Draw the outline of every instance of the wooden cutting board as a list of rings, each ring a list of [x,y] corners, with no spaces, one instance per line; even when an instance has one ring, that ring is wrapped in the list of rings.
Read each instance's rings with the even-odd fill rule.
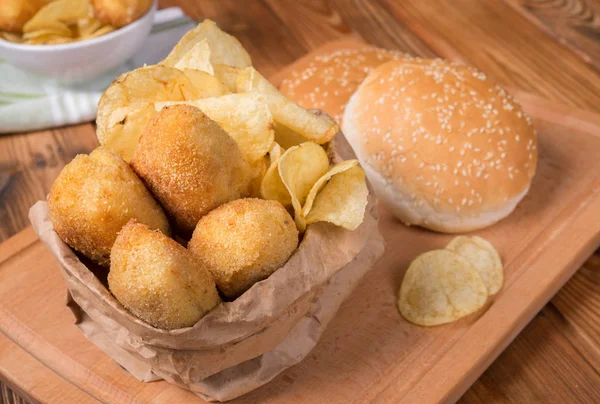
[[[503,289],[488,310],[481,316],[434,328],[419,328],[404,321],[396,310],[396,294],[408,263],[420,253],[444,246],[452,237],[404,226],[382,209],[380,227],[387,244],[387,252],[343,305],[316,348],[307,359],[285,372],[267,385],[235,401],[281,403],[310,402],[342,403],[370,401],[416,403],[453,402],[465,391],[600,244],[600,116],[554,103],[523,93],[516,93],[517,97],[532,116],[539,135],[540,163],[530,193],[510,217],[488,229],[475,233],[488,239],[497,247],[504,261],[506,281]],[[137,381],[85,338],[73,324],[74,318],[65,306],[66,289],[55,261],[31,230],[27,229],[0,245],[0,333],[0,371],[12,385],[34,399],[47,402],[203,402],[198,397],[165,382],[143,383]]]

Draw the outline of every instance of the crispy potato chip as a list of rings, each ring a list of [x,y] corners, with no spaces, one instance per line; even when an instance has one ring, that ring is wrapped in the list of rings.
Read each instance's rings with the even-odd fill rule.
[[[67,24],[74,24],[80,19],[88,17],[90,4],[88,0],[57,0],[47,4],[38,11],[23,27],[23,32],[26,33],[43,29],[52,28],[56,22]]]
[[[291,147],[296,146],[307,141],[303,136],[281,124],[277,122],[274,122],[275,137],[275,141],[283,147],[287,149]]]
[[[238,74],[237,81],[237,92],[253,92],[263,95],[266,99],[275,121],[299,134],[308,140],[319,144],[323,144],[331,140],[339,130],[338,124],[326,114],[318,115],[304,109],[280,93],[277,88],[261,75],[252,67],[247,67]]]
[[[318,179],[324,175],[329,169],[329,161],[325,150],[317,144],[312,142],[307,142],[297,146],[295,146],[287,150],[280,158],[278,164],[278,171],[282,182],[290,195],[295,214],[295,218],[300,231],[304,228],[304,219],[301,213],[306,199],[311,189]]]
[[[403,279],[398,298],[398,309],[405,319],[414,324],[424,326],[431,326],[448,323],[475,312],[484,306],[488,298],[486,286],[475,268],[470,264],[468,260],[452,251],[446,250],[436,250],[422,254],[411,263]]]
[[[23,42],[22,36],[11,32],[0,31],[0,38],[12,42],[19,43]]]
[[[328,172],[320,178],[317,181],[312,187],[307,197],[302,209],[302,214],[305,218],[312,208],[312,206],[317,195],[327,183],[333,176],[348,170],[357,165],[358,165],[358,160],[348,160],[339,163],[330,168]]]
[[[156,113],[155,108],[153,104],[146,104],[142,106],[138,105],[134,107],[123,107],[116,110],[110,115],[109,122],[110,132],[103,145],[115,153],[119,154],[125,161],[129,162],[132,158],[137,147],[138,142],[148,123]]]
[[[190,69],[186,69],[182,71],[189,78],[197,93],[199,98],[219,97],[223,95],[229,94],[229,89],[215,77],[205,71]]]
[[[242,70],[235,67],[222,64],[213,64],[214,74],[231,92],[236,93],[237,91],[237,79]]]
[[[203,71],[213,75],[214,71],[210,61],[210,57],[211,51],[209,47],[207,39],[203,39],[197,43],[173,66],[181,70],[187,69],[191,69]]]
[[[26,40],[34,39],[47,36],[58,36],[71,37],[72,33],[70,29],[65,25],[58,25],[51,28],[46,28],[34,31],[31,31],[23,34],[23,39]]]
[[[137,125],[144,122],[140,119],[129,118],[129,122],[135,122],[136,126],[131,123],[131,130],[123,131],[123,125],[116,125],[115,122],[120,122],[125,115],[111,119],[111,114],[120,108],[125,107],[132,111],[143,108],[152,103],[163,101],[181,101],[202,98],[202,93],[195,88],[190,80],[182,71],[171,67],[154,65],[136,69],[118,77],[103,94],[98,104],[97,119],[97,136],[100,143],[104,145],[109,137],[116,143],[115,137],[120,133],[127,136],[134,135],[136,141],[124,140],[119,140],[119,144],[137,145],[137,140],[145,128]],[[126,161],[130,161],[126,156],[133,155],[134,150],[129,150],[122,156]]]
[[[251,191],[251,197],[260,198],[261,196],[261,185],[268,168],[267,162],[268,158],[265,156],[259,160],[251,164],[252,174]]]
[[[273,119],[267,105],[261,97],[255,94],[231,94],[215,98],[207,98],[182,102],[164,102],[156,104],[157,109],[162,109],[163,106],[183,103],[197,107],[218,124],[234,139],[247,159],[251,163],[263,158],[269,151],[274,140]]]
[[[274,142],[271,147],[268,154],[269,154],[269,164],[273,164],[273,163],[278,161],[283,153],[285,152],[285,148],[284,148],[276,142]]]
[[[169,66],[174,66],[201,40],[206,39],[210,49],[210,64],[223,64],[231,66],[243,68],[252,65],[250,57],[239,41],[234,37],[219,29],[213,21],[209,20],[205,20],[195,28],[187,32],[173,49],[166,59],[159,63]]]
[[[104,35],[114,31],[115,29],[113,26],[109,25],[104,25],[93,32],[85,36],[86,37],[82,37],[79,39],[88,39],[98,37],[102,35]]]
[[[366,185],[364,170],[359,166],[348,161],[339,164],[331,170],[340,171],[333,174],[325,186],[317,193],[305,219],[306,225],[321,221],[329,222],[349,230],[354,230],[362,223],[367,203],[368,190]]]
[[[467,259],[479,273],[485,284],[489,295],[493,296],[502,288],[503,282],[503,268],[500,256],[493,246],[485,239],[475,236],[471,237],[463,236],[457,236],[446,247],[446,249],[453,251]]]
[[[269,158],[270,164],[261,183],[261,187],[260,194],[263,199],[272,200],[277,200],[285,206],[291,206],[292,202],[290,194],[281,179],[278,168],[278,164],[281,156],[286,151],[281,146],[276,143],[274,143],[269,152]]]
[[[92,34],[104,25],[97,19],[93,17],[87,18],[78,20],[77,25],[77,31],[76,36],[84,38]]]

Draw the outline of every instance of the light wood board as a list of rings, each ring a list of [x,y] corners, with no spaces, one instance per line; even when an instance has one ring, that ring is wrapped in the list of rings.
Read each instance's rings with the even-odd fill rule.
[[[419,253],[444,246],[451,237],[401,225],[382,209],[380,226],[388,245],[385,255],[344,304],[317,347],[305,361],[282,374],[272,382],[242,398],[237,402],[318,402],[339,403],[372,401],[379,402],[432,402],[456,400],[568,279],[600,243],[600,126],[600,117],[521,93],[520,98],[533,117],[540,137],[540,164],[530,194],[509,218],[478,234],[488,239],[499,249],[506,267],[506,284],[493,304],[481,317],[444,326],[426,329],[410,325],[401,318],[396,309],[396,293],[408,263]],[[0,338],[0,365],[8,380],[20,386],[42,386],[31,396],[42,401],[58,402],[69,399],[80,401],[81,397],[111,402],[149,402],[202,401],[189,393],[163,382],[145,384],[137,381],[83,337],[73,323],[74,319],[65,305],[65,285],[51,255],[29,229],[0,245],[0,329],[6,338]],[[36,370],[23,377],[21,367],[25,365]],[[16,343],[17,349],[2,349]]]

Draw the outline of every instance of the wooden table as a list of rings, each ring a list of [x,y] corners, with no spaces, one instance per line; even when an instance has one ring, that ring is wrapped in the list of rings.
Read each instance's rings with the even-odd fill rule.
[[[456,0],[452,1],[392,0],[159,0],[160,7],[179,6],[195,18],[210,18],[240,39],[250,53],[257,68],[267,77],[326,41],[353,34],[372,44],[428,57],[441,56],[471,64],[486,72],[503,84],[592,111],[600,111],[600,0],[566,0],[561,2],[538,0]],[[596,253],[586,263],[460,400],[466,403],[515,402],[599,402],[592,387],[600,384],[600,254]],[[0,137],[0,241],[5,240],[28,226],[27,212],[34,202],[45,197],[59,172],[76,154],[90,152],[97,144],[92,123],[38,132]],[[14,353],[15,360],[23,364],[23,378],[29,372],[48,372],[48,378],[58,377],[26,354]],[[27,393],[1,383],[0,402],[27,402]],[[61,402],[72,396],[67,392],[49,392],[48,397]],[[0,350],[11,349],[10,342],[0,334]]]

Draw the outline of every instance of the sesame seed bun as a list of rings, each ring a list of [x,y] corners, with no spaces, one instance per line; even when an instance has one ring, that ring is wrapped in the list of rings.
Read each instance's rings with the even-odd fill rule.
[[[415,59],[404,62],[389,62],[375,69],[360,86],[347,105],[343,120],[343,132],[359,158],[377,194],[399,219],[410,225],[419,225],[436,231],[452,233],[469,231],[489,226],[510,214],[529,189],[537,165],[537,139],[529,117],[511,95],[476,69],[436,59]]]
[[[283,78],[280,87],[282,93],[305,108],[320,109],[326,112],[337,121],[341,122],[345,105],[361,83],[374,68],[386,62],[410,57],[400,52],[377,48],[366,45],[360,45],[360,47],[347,47],[323,53],[300,61],[292,71]]]

